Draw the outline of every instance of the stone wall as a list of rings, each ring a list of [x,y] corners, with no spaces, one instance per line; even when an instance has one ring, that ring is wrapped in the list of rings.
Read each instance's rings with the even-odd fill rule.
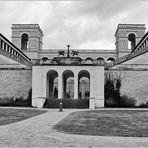
[[[12,98],[24,97],[22,98],[26,99],[28,95],[28,91],[31,89],[32,85],[32,70],[30,69],[0,69],[0,98],[7,98],[14,97]]]
[[[120,93],[121,91],[121,96],[125,95],[129,98],[134,98],[136,101],[138,106],[139,103],[139,105],[143,103],[146,104],[144,103],[148,102],[148,70],[139,70],[132,69],[128,70],[111,70],[111,73],[114,73],[115,78],[117,74],[118,75],[122,76],[121,77],[121,86]],[[108,72],[107,70],[106,72]]]

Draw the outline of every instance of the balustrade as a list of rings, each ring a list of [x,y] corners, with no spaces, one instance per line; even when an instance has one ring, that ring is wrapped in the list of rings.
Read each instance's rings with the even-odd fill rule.
[[[120,63],[130,59],[134,57],[139,55],[148,51],[148,34],[143,40],[142,42],[138,43],[139,44],[135,47],[134,51],[129,54],[122,57],[118,59],[116,59],[114,63],[109,63],[105,65],[105,69],[106,67],[107,69],[113,66],[120,64]]]
[[[10,58],[16,61],[25,65],[30,66],[32,65],[31,60],[22,52],[9,41],[1,34],[0,35],[0,52],[1,54]]]
[[[90,62],[86,61],[86,59],[81,59],[81,61],[73,64],[73,61],[70,61],[68,62],[65,60],[66,61],[60,64],[53,58],[54,59],[43,60],[45,59],[33,59],[32,62],[34,65],[59,65],[57,64],[62,65],[72,65],[70,64],[75,65],[75,64],[78,65],[87,65],[85,64],[90,65],[101,65],[99,66],[105,65],[105,62],[103,61],[100,62],[99,60],[95,59],[94,59]],[[22,58],[21,59],[22,61]]]

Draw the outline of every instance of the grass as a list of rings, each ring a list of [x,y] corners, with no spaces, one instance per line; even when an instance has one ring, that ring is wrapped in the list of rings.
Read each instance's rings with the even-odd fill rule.
[[[64,132],[71,134],[89,135],[102,136],[116,136],[135,137],[148,137],[148,111],[124,110],[120,110],[116,111],[114,110],[102,111],[97,110],[95,111],[84,111],[76,112],[72,113],[65,118],[60,122],[56,124],[53,128],[59,131]]]
[[[0,125],[10,124],[11,123],[19,121],[35,116],[46,112],[46,111],[41,110],[25,109],[12,109],[4,108],[0,108]]]

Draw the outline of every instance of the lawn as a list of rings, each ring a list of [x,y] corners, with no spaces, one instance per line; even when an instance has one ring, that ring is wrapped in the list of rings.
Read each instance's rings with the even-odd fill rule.
[[[11,123],[19,121],[35,116],[46,112],[46,111],[41,110],[25,109],[12,109],[4,108],[0,108],[0,125],[10,124]]]
[[[100,136],[123,136],[132,137],[148,137],[148,111],[124,110],[112,110],[105,111],[97,110],[95,111],[81,111],[72,113],[65,118],[54,126],[53,128],[59,131],[71,134],[91,135]]]

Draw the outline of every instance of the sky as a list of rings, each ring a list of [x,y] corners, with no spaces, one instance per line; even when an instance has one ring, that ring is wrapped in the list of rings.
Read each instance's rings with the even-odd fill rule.
[[[61,1],[57,1],[51,0],[53,1],[0,1],[0,32],[11,41],[11,28],[12,24],[32,24],[39,24],[44,34],[43,41],[43,48],[46,49],[63,48],[67,48],[66,45],[70,44],[72,49],[115,49],[115,39],[114,35],[118,24],[129,24],[133,23],[144,24],[148,27],[148,1],[140,0],[91,0]]]

